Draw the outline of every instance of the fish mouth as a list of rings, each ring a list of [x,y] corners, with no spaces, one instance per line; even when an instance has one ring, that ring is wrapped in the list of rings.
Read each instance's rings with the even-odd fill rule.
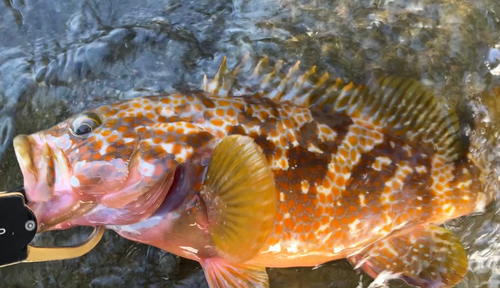
[[[69,168],[61,167],[67,164],[67,160],[58,158],[65,158],[60,155],[63,151],[56,151],[58,154],[39,136],[35,135],[19,135],[14,138],[13,143],[15,154],[23,175],[25,195],[27,199],[28,205],[36,215],[39,229],[38,233],[47,230],[51,227],[67,220],[82,212],[84,210],[88,210],[93,203],[89,203],[80,199],[63,183],[58,183],[60,192],[55,192],[56,178],[57,173],[63,173]],[[61,179],[68,175],[58,175]]]
[[[24,181],[24,186],[28,200],[31,202],[47,202],[53,197],[53,187],[55,178],[53,158],[53,152],[46,142],[41,151],[37,148],[37,144],[32,137],[25,135],[18,135],[13,139],[13,144],[17,160],[20,166]]]

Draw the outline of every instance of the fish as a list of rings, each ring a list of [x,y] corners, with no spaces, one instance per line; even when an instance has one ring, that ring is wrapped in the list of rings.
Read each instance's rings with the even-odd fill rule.
[[[266,56],[249,69],[245,69],[245,59],[233,69],[229,69],[225,57],[210,82],[205,75],[200,89],[189,92],[144,96],[99,106],[74,115],[51,128],[28,135],[15,136],[13,143],[22,174],[29,206],[38,218],[38,233],[81,226],[103,226],[129,240],[153,246],[200,263],[209,287],[270,287],[266,268],[313,267],[338,259],[348,259],[355,269],[361,269],[374,278],[389,275],[420,287],[451,287],[462,281],[468,269],[467,254],[458,237],[441,225],[447,221],[471,214],[482,213],[495,196],[486,186],[486,174],[482,164],[469,152],[470,143],[457,110],[419,81],[395,76],[374,77],[365,84],[346,83],[328,73],[318,73],[315,66],[305,72],[299,69],[300,61],[285,70],[282,60],[272,65]]]

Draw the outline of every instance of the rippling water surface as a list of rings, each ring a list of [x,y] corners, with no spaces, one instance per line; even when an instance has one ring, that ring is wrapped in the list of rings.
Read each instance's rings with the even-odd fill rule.
[[[348,81],[363,83],[373,71],[415,78],[430,84],[453,105],[466,102],[480,128],[473,135],[475,153],[490,165],[493,188],[497,187],[495,179],[499,156],[497,136],[500,109],[500,65],[500,3],[496,0],[461,1],[457,0],[374,0],[317,0],[313,1],[271,0],[128,1],[40,0],[5,0],[0,3],[0,190],[18,185],[23,180],[11,148],[12,135],[30,133],[47,128],[67,117],[92,105],[149,94],[199,88],[204,73],[212,76],[224,55],[232,66],[248,52],[254,61],[265,55],[292,64],[299,59],[304,70],[312,66]],[[127,241],[108,231],[99,246],[81,259],[49,263],[17,265],[0,270],[0,287],[93,287],[208,287],[198,264],[148,246]],[[493,203],[485,214],[453,221],[447,226],[460,236],[470,256],[470,271],[460,287],[500,287],[500,206]],[[356,273],[345,260],[331,262],[316,268],[268,269],[272,287],[368,287],[372,279],[362,273]],[[36,236],[36,245],[48,245],[77,243],[88,235],[89,229],[78,228],[73,230]],[[392,281],[389,287],[407,287],[399,281]]]

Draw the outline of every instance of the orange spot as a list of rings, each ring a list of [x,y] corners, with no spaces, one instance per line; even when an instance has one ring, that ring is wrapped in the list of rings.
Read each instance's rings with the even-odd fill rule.
[[[122,139],[120,139],[116,141],[115,144],[117,146],[124,146],[125,145],[125,141]]]
[[[350,205],[349,208],[349,213],[356,212],[358,209],[358,207],[354,205]]]
[[[167,152],[163,148],[162,146],[155,146],[153,150],[157,155],[158,158],[163,158],[167,156]]]
[[[138,109],[142,107],[143,106],[139,103],[136,102],[132,103],[132,107],[133,107]]]
[[[314,213],[314,215],[317,219],[318,218],[323,214],[323,208],[324,207],[320,206],[318,207],[317,207]]]
[[[366,146],[367,142],[366,144],[366,138],[364,137],[360,137],[359,141],[361,146]]]
[[[441,191],[445,190],[444,189],[443,185],[441,183],[437,183],[435,187],[436,187],[436,190]]]
[[[152,110],[153,108],[153,106],[152,105],[148,105],[143,108],[146,110]]]
[[[118,136],[117,135],[113,135],[109,137],[108,136],[107,141],[108,143],[112,143],[116,141],[118,138]]]
[[[304,203],[308,202],[309,200],[309,196],[306,194],[302,194],[301,199],[302,197],[301,201]]]
[[[108,136],[112,133],[111,132],[110,130],[105,130],[101,132],[101,136],[107,137]]]
[[[134,118],[132,117],[124,117],[123,120],[124,123],[132,123],[134,120]]]
[[[293,209],[295,205],[295,201],[293,199],[288,202],[288,207],[289,209]]]
[[[329,215],[331,218],[334,214],[334,210],[333,207],[328,206],[326,207],[325,208],[325,213]]]
[[[339,207],[337,207],[335,213],[336,211],[336,216],[339,217],[343,216],[345,213],[345,208],[341,206]]]
[[[155,137],[154,139],[153,137],[153,143],[158,144],[162,143],[163,141],[163,139],[159,137]]]
[[[202,105],[200,104],[194,104],[194,110],[197,112],[201,112],[203,109]]]
[[[351,161],[355,161],[358,155],[358,152],[355,150],[351,150],[350,153],[350,157]]]
[[[236,113],[233,109],[228,109],[230,110],[226,110],[228,111],[226,112],[229,117],[235,117]]]
[[[109,117],[114,115],[119,111],[116,109],[112,109],[114,110],[109,111],[106,113],[105,114],[106,117]]]
[[[220,119],[215,119],[211,120],[211,123],[212,125],[220,127],[224,125],[224,121]]]
[[[106,149],[106,153],[109,154],[115,153],[117,150],[114,146],[108,146]]]
[[[326,201],[326,196],[322,193],[320,193],[319,196],[319,200],[321,203],[325,203]]]
[[[216,109],[215,115],[216,114],[218,116],[222,117],[226,114],[225,113],[223,109]]]
[[[284,219],[283,223],[285,227],[289,229],[289,230],[293,230],[294,226],[294,221],[290,218],[286,218],[288,219]]]
[[[341,174],[339,173],[341,173],[341,169],[342,167],[337,164],[335,164],[334,169],[335,169],[335,173]]]
[[[281,222],[283,218],[283,214],[279,213],[277,213],[276,216],[276,220],[277,222]]]
[[[155,131],[154,129],[154,134],[158,136],[163,136],[167,133],[165,131],[160,129],[156,129]]]
[[[298,225],[295,229],[294,233],[295,232],[296,233],[302,233],[304,229],[304,226],[302,225]]]
[[[348,137],[348,141],[351,146],[353,146],[357,145],[358,141],[358,137],[353,135],[352,135]]]
[[[126,126],[121,126],[117,128],[117,131],[121,133],[122,133],[126,132],[129,128]]]
[[[147,113],[146,116],[147,118],[151,119],[155,118],[155,115],[152,113]]]
[[[275,227],[275,232],[278,236],[279,235],[283,232],[283,228],[282,225],[277,224]]]
[[[103,160],[109,162],[116,158],[114,155],[105,155],[103,158]]]
[[[100,140],[99,140],[96,142],[95,143],[93,147],[93,150],[97,150],[96,151],[101,149],[103,145],[103,142]]]
[[[92,159],[96,160],[100,160],[102,157],[103,156],[99,153],[96,153],[92,155]]]
[[[307,240],[310,241],[314,240],[315,238],[315,237],[314,233],[309,233],[307,237]]]
[[[308,222],[312,221],[311,220],[311,218],[307,215],[303,215],[302,217],[302,221],[307,223]]]
[[[319,221],[315,221],[313,225],[313,231],[315,231],[319,230],[320,226],[321,225]]]
[[[336,185],[340,187],[341,187],[345,184],[345,180],[343,176],[338,176],[338,177],[335,182],[336,182]]]
[[[340,225],[340,221],[337,219],[332,219],[330,223],[330,226],[333,231],[334,228],[338,228]]]
[[[286,213],[288,210],[286,205],[285,202],[280,202],[280,210],[284,213]]]
[[[349,153],[346,149],[342,148],[340,150],[340,155],[345,159],[347,159],[349,157]]]
[[[296,208],[299,213],[302,213],[304,209],[303,205],[302,203],[298,203]]]
[[[311,206],[307,206],[306,209],[306,213],[311,214],[313,213],[313,208]]]
[[[108,120],[104,126],[104,127],[109,128],[113,128],[115,126],[116,122],[116,120],[114,119],[110,119],[112,120]]]
[[[261,111],[260,114],[261,119],[265,120],[268,119],[269,115],[270,114],[266,111]]]
[[[352,222],[351,217],[343,217],[341,220],[341,221],[344,225],[348,225],[352,223],[353,221]]]
[[[321,223],[324,225],[328,224],[329,220],[329,217],[325,216],[323,216],[321,220]]]
[[[165,104],[170,104],[171,103],[171,99],[169,98],[162,98],[160,101]]]
[[[398,181],[394,181],[392,184],[392,189],[395,190],[400,190],[402,186]]]

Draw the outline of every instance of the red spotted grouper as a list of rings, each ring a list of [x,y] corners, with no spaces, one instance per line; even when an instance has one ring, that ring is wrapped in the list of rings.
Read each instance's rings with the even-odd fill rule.
[[[268,59],[264,58],[246,78],[251,84],[244,88],[238,85],[239,67],[231,72],[224,62],[212,81],[204,80],[202,90],[188,93],[141,97],[89,110],[74,116],[50,129],[29,135],[18,135],[14,141],[15,151],[23,173],[25,190],[32,210],[38,218],[39,232],[81,226],[104,226],[131,240],[147,244],[201,263],[210,287],[269,287],[266,267],[316,266],[328,261],[345,258],[374,277],[384,272],[421,287],[450,287],[461,281],[468,268],[467,255],[458,238],[448,230],[439,226],[447,220],[482,211],[494,197],[484,190],[484,172],[468,151],[468,142],[460,132],[457,113],[417,81],[392,77],[377,78],[366,85],[346,84],[329,76],[316,74],[315,68],[301,75],[297,64],[284,73],[279,62],[274,70],[265,71]]]

